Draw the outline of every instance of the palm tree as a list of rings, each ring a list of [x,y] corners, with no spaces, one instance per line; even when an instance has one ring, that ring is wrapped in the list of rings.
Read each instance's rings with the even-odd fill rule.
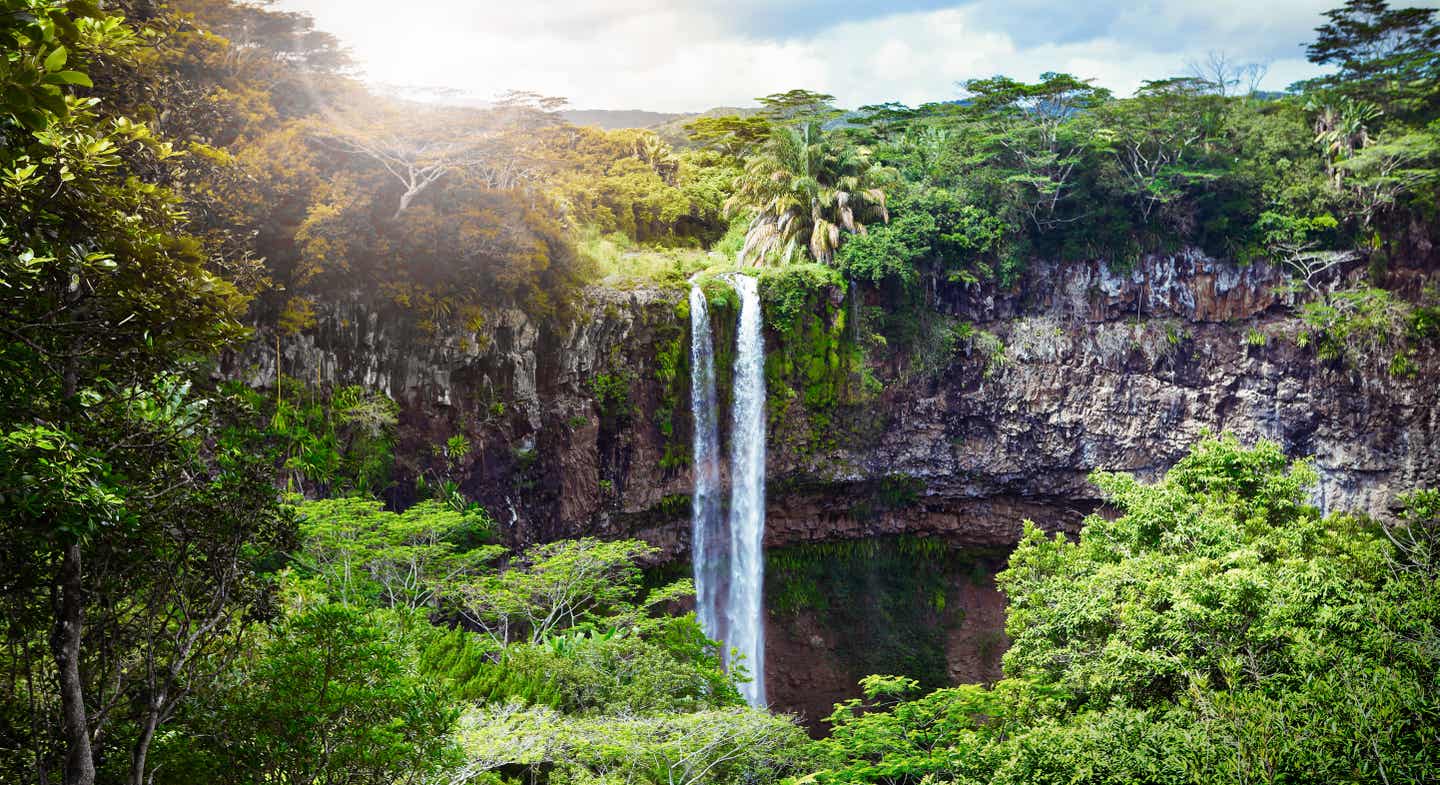
[[[826,134],[818,121],[791,126],[777,126],[758,154],[752,157],[736,180],[736,192],[726,203],[727,212],[754,211],[740,255],[741,263],[788,262],[801,252],[803,242],[816,262],[831,264],[845,234],[865,233],[864,221],[888,220],[883,186],[889,182],[894,172],[871,161],[868,150],[847,143],[836,135]]]
[[[1349,97],[1342,97],[1338,104],[1319,104],[1313,101],[1306,107],[1316,112],[1313,128],[1316,134],[1314,141],[1324,147],[1327,169],[1337,187],[1342,183],[1344,169],[1337,164],[1351,157],[1359,150],[1367,146],[1371,140],[1369,126],[1384,113],[1375,103],[1354,100]]]

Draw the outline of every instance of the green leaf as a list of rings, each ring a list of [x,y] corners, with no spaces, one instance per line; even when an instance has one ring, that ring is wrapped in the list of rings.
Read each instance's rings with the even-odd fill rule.
[[[58,89],[47,85],[46,88],[35,92],[33,97],[40,108],[53,114],[57,117],[65,117],[68,112],[63,95]]]
[[[47,75],[46,81],[51,84],[67,84],[78,85],[86,87],[94,87],[93,83],[89,76],[83,72],[67,70],[53,73]]]
[[[48,116],[39,112],[27,109],[18,111],[14,115],[18,121],[29,130],[34,131],[39,131],[45,129],[49,124],[49,120]]]
[[[68,52],[64,46],[59,46],[46,57],[44,63],[44,68],[48,71],[57,71],[65,66],[68,56]]]

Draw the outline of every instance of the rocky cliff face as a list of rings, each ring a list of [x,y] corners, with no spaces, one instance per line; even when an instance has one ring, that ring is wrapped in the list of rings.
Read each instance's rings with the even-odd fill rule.
[[[817,417],[802,405],[771,412],[767,548],[895,535],[940,538],[955,550],[1012,546],[1026,518],[1054,530],[1072,530],[1101,503],[1086,477],[1097,468],[1158,475],[1207,430],[1275,440],[1295,457],[1313,455],[1322,481],[1314,494],[1319,506],[1387,516],[1399,492],[1440,482],[1440,356],[1431,348],[1419,354],[1415,375],[1397,379],[1374,365],[1322,361],[1296,342],[1301,330],[1279,271],[1263,263],[1242,268],[1187,252],[1150,258],[1121,274],[1102,264],[1036,265],[1015,288],[937,286],[927,298],[936,319],[962,320],[1001,339],[1003,356],[962,340],[929,359],[925,373],[912,358],[890,357],[872,369],[884,388],[824,414],[836,437],[815,440]],[[688,383],[683,378],[687,326],[676,290],[588,291],[581,320],[563,329],[545,329],[517,311],[506,312],[477,332],[423,333],[358,296],[322,305],[316,330],[280,341],[278,359],[286,376],[379,388],[402,403],[398,503],[414,474],[433,458],[428,447],[462,431],[476,444],[461,487],[491,508],[514,543],[587,535],[644,537],[674,560],[688,549]],[[769,657],[777,704],[817,710],[809,696],[841,694],[796,669],[810,641],[826,639],[812,617],[795,616],[796,631],[771,629],[795,654]],[[272,335],[229,360],[227,371],[261,386],[273,382],[277,356]],[[992,627],[1000,622],[993,586],[968,599]],[[996,670],[955,653],[952,676],[993,676]],[[1397,289],[1416,292],[1429,272],[1405,269],[1393,278]],[[787,336],[770,334],[766,346],[782,346]]]

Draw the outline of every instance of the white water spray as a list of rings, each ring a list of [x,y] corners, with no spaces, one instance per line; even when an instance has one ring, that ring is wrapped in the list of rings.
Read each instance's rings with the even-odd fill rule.
[[[734,372],[731,441],[731,491],[729,515],[731,571],[725,608],[728,645],[741,655],[752,679],[741,687],[742,694],[752,707],[766,703],[764,679],[763,558],[762,546],[765,523],[765,465],[766,443],[764,356],[761,312],[756,278],[736,274],[730,279],[741,300]]]
[[[713,344],[706,296],[697,284],[690,290],[691,348],[691,396],[694,425],[693,445],[694,493],[692,501],[692,554],[698,621],[708,636],[724,640],[724,631],[720,629],[723,556],[728,550],[729,543],[725,541],[721,514],[719,446]]]

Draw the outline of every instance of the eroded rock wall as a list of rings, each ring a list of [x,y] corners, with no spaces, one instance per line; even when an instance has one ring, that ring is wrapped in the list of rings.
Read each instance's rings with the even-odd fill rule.
[[[1096,468],[1155,474],[1173,462],[1206,430],[1277,440],[1293,455],[1314,455],[1322,480],[1316,499],[1324,507],[1386,515],[1399,491],[1440,481],[1440,413],[1435,352],[1425,352],[1413,377],[1392,377],[1380,357],[1368,368],[1323,361],[1296,344],[1300,329],[1279,271],[1264,264],[1239,267],[1191,252],[1153,258],[1121,275],[1099,263],[1038,266],[1012,290],[954,287],[934,292],[933,308],[995,333],[1006,347],[998,365],[962,346],[936,373],[897,381],[902,373],[879,371],[888,388],[860,407],[873,422],[864,437],[800,448],[776,438],[769,453],[771,500],[769,544],[906,532],[945,534],[987,545],[1012,541],[1017,518],[1031,517],[1057,527],[1073,525],[1097,503],[1086,477]],[[583,534],[641,533],[677,556],[686,549],[681,497],[689,493],[688,466],[664,457],[689,452],[684,386],[660,381],[660,355],[668,349],[685,360],[685,324],[675,310],[684,293],[675,290],[591,291],[577,323],[558,330],[535,324],[521,311],[506,311],[475,332],[424,333],[399,313],[367,303],[359,293],[321,304],[316,329],[280,340],[279,357],[285,375],[326,384],[361,384],[382,390],[403,404],[400,473],[411,475],[434,458],[426,448],[459,431],[479,446],[463,472],[465,488],[500,512],[517,542]],[[898,474],[924,480],[914,504],[858,519],[848,513],[876,479]],[[274,335],[263,333],[249,350],[229,359],[227,372],[264,387],[275,379]],[[604,415],[593,384],[601,375],[622,378],[630,399],[622,417]],[[656,412],[680,410],[667,436]]]
[[[1314,495],[1319,506],[1389,516],[1400,492],[1440,482],[1440,358],[1432,345],[1419,354],[1413,377],[1390,376],[1381,357],[1350,364],[1321,360],[1297,341],[1302,329],[1281,271],[1264,264],[1241,267],[1188,252],[1150,257],[1122,274],[1101,263],[1036,266],[1013,288],[937,286],[926,297],[936,317],[962,321],[998,336],[1006,348],[999,358],[963,341],[921,374],[902,358],[886,358],[873,369],[884,390],[825,414],[838,436],[816,442],[813,414],[796,405],[771,419],[767,548],[897,535],[939,538],[955,549],[1007,548],[1028,518],[1052,530],[1073,530],[1101,503],[1086,477],[1097,469],[1159,475],[1207,431],[1276,440],[1291,456],[1314,456],[1321,481]],[[278,358],[285,375],[327,384],[361,384],[383,390],[402,404],[395,504],[407,503],[414,475],[437,460],[431,447],[460,432],[476,446],[461,471],[462,489],[492,509],[513,545],[580,535],[640,537],[658,546],[667,561],[685,557],[689,536],[687,326],[681,290],[588,291],[578,321],[565,327],[536,324],[519,311],[504,312],[474,331],[421,332],[406,316],[354,294],[320,305],[316,329],[279,341]],[[814,648],[832,648],[818,616],[802,614],[788,621],[772,618],[771,691],[778,705],[814,712],[853,686],[830,683],[845,667],[815,659]],[[274,382],[277,353],[274,334],[263,330],[253,347],[228,359],[225,372],[264,387]],[[992,586],[973,597],[972,639],[993,639],[1003,618]],[[956,643],[949,667],[955,679],[995,676],[995,666]],[[1436,272],[1412,267],[1391,275],[1396,290],[1413,296]],[[767,346],[782,346],[786,336],[769,334]],[[820,301],[838,303],[844,293],[831,292]]]

